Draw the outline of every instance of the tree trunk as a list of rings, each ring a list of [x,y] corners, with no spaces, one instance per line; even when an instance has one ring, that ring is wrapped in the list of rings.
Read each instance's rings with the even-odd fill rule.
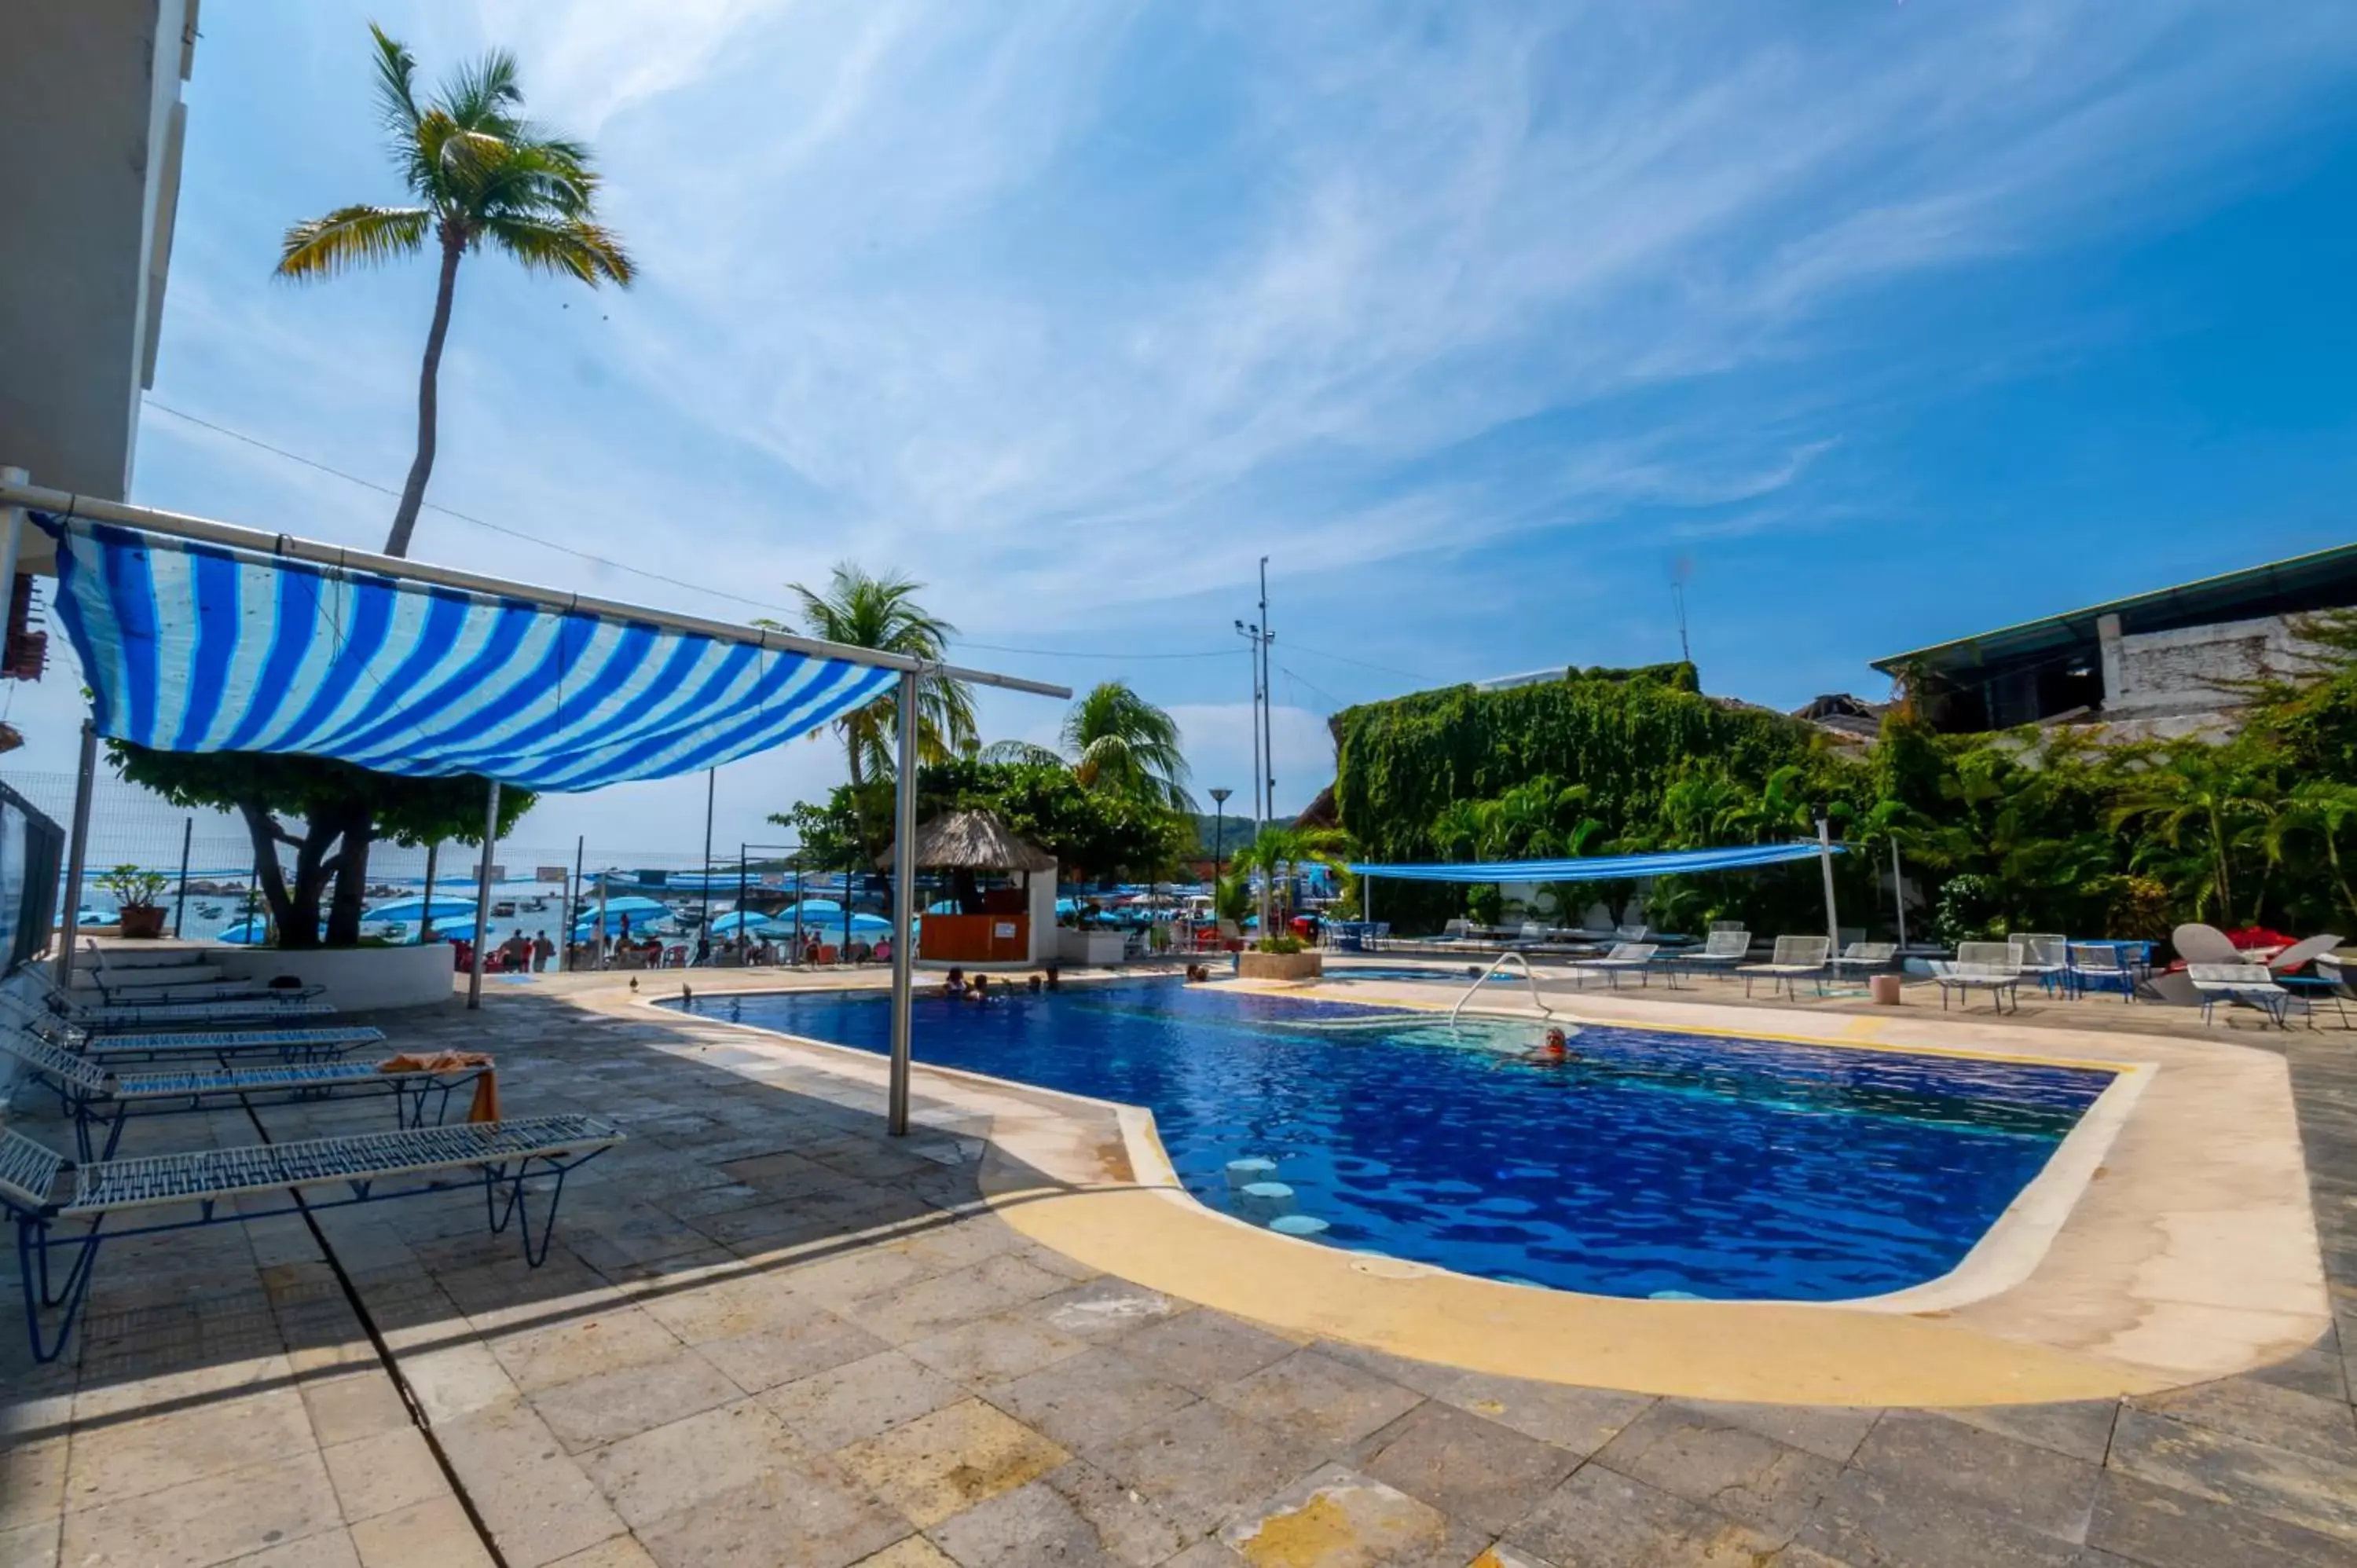
[[[417,442],[412,467],[404,485],[384,553],[405,558],[436,456],[438,369],[451,314],[457,273],[465,247],[464,234],[446,225],[441,234],[442,256],[435,309],[424,354],[419,382]]]
[[[254,847],[258,885],[272,919],[281,933],[282,947],[310,947],[316,945],[316,920],[298,928],[295,921],[296,910],[277,860],[277,846],[285,838],[270,813],[251,802],[240,801],[240,807]],[[299,941],[289,940],[299,929],[308,939]]]
[[[360,928],[364,909],[367,873],[373,833],[373,820],[365,810],[351,811],[340,823],[341,844],[334,862],[334,891],[328,916],[327,941],[329,946],[354,946],[360,941]]]

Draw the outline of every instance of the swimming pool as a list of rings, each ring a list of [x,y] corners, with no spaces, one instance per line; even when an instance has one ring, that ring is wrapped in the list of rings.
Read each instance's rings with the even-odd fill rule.
[[[1264,1223],[1284,1208],[1326,1223],[1318,1240],[1497,1279],[1613,1295],[1832,1301],[1881,1294],[1951,1271],[2034,1175],[2111,1078],[2095,1070],[1589,1026],[1574,1043],[1580,1060],[1551,1067],[1520,1059],[1537,1034],[1526,1021],[1469,1018],[1456,1031],[1442,1017],[1370,1005],[1151,982],[1006,996],[982,1006],[921,994],[915,1004],[915,1056],[924,1061],[1151,1108],[1163,1144],[1187,1189],[1206,1205]],[[889,1047],[889,1004],[884,995],[804,993],[695,997],[693,1012],[882,1053]],[[1238,1159],[1269,1159],[1291,1202],[1248,1197],[1231,1188],[1228,1164]]]

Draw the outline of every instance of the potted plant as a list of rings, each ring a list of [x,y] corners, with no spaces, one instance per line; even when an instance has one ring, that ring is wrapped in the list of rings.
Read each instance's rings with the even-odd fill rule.
[[[1239,954],[1237,972],[1243,978],[1296,983],[1322,976],[1322,954],[1308,947],[1298,937],[1281,935],[1263,939]]]
[[[128,865],[118,865],[96,880],[98,890],[112,897],[118,906],[121,934],[127,939],[156,939],[162,935],[165,911],[158,901],[169,880],[164,875]]]

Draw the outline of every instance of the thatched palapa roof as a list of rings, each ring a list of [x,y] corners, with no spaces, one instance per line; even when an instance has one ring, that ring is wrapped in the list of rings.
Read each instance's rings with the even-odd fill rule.
[[[996,815],[985,811],[954,811],[919,825],[915,845],[915,865],[921,868],[960,868],[972,870],[1044,872],[1056,870],[1059,862],[1052,854],[1015,835]],[[879,867],[890,867],[895,852],[888,848],[878,859]]]

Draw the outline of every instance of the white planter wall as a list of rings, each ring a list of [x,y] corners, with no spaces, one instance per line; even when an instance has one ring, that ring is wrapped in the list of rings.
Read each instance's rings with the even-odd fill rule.
[[[229,946],[207,947],[204,959],[221,967],[227,978],[266,983],[281,975],[294,975],[305,985],[325,986],[323,997],[340,1010],[351,1012],[407,1008],[446,1003],[452,997],[455,978],[452,945],[439,940],[414,946],[291,951]]]

